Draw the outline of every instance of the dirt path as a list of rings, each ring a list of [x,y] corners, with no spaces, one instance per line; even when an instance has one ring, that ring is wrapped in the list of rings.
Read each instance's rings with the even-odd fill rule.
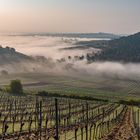
[[[125,114],[123,120],[115,127],[113,129],[109,134],[102,139],[103,140],[135,140],[135,139],[133,131],[133,127],[134,129],[133,125],[132,112],[131,108],[128,108],[128,109]]]

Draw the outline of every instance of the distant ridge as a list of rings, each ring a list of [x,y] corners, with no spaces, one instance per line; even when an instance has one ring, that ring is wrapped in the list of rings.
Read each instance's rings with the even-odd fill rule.
[[[98,57],[97,55],[95,59],[103,61],[114,61],[131,62],[140,62],[140,32],[136,33],[136,34],[125,37],[121,37],[121,38],[109,41],[108,47],[102,51],[103,52],[98,55]]]
[[[79,38],[103,38],[116,39],[121,37],[118,35],[117,35],[110,33],[105,33],[99,32],[101,33],[31,33],[17,34],[12,34],[16,36],[16,35],[20,36],[18,35],[25,36],[45,36],[60,37],[64,37]]]

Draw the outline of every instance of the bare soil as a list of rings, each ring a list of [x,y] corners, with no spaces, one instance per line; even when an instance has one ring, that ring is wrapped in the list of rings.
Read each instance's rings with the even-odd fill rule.
[[[106,136],[103,138],[101,139],[104,140],[135,140],[134,131],[133,133],[134,128],[132,115],[132,111],[131,108],[128,108],[128,109],[125,114],[122,120],[118,125],[114,127],[112,131]]]

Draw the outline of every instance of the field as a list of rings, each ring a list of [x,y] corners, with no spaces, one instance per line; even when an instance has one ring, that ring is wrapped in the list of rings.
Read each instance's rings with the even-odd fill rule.
[[[12,74],[6,77],[2,77],[1,75],[0,84],[1,87],[10,83],[8,82],[16,77],[16,79],[21,79],[21,80],[24,85],[24,89],[28,91],[31,91],[34,95],[38,91],[46,90],[47,91],[51,93],[55,93],[66,94],[68,95],[71,94],[83,96],[85,95],[112,100],[112,101],[116,100],[125,99],[136,99],[140,97],[140,78],[138,77],[127,78],[111,77],[98,76],[94,75],[95,76],[83,75],[78,75],[70,76],[63,74],[58,75],[60,74],[44,73],[29,73],[25,74]]]
[[[114,140],[119,139],[121,140],[138,139],[139,121],[139,115],[138,117],[139,109],[136,107],[128,106],[119,104],[103,102],[95,101],[85,101],[76,99],[60,98],[57,99],[52,97],[25,96],[21,97],[6,95],[2,95],[0,98],[0,108],[1,112],[0,117],[0,139],[11,140],[22,140],[26,139],[33,140],[51,140],[55,139],[66,140],[107,140],[111,139]]]

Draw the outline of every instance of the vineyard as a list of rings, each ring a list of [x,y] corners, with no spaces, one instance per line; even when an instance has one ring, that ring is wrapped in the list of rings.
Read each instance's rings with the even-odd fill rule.
[[[139,112],[139,108],[137,107],[128,106],[115,103],[102,102],[96,101],[89,101],[77,99],[61,98],[48,97],[30,96],[24,96],[22,97],[6,95],[1,95],[0,98],[0,139],[7,140],[54,140],[114,140],[140,140],[139,129],[140,123]]]
[[[24,89],[28,92],[31,91],[33,95],[34,94],[38,93],[38,91],[42,91],[44,90],[49,92],[50,93],[55,93],[69,95],[70,95],[91,96],[95,98],[101,98],[113,101],[113,102],[118,100],[125,99],[136,99],[140,97],[139,93],[140,89],[140,77],[135,78],[135,76],[131,79],[115,77],[111,78],[112,77],[107,77],[95,75],[93,77],[91,76],[79,76],[78,74],[73,76],[69,76],[65,75],[61,76],[62,75],[55,75],[51,73],[46,74],[42,73],[29,73],[27,74],[11,74],[5,78],[4,76],[0,78],[0,88],[2,88],[6,85],[8,85],[11,80],[16,78],[21,80],[23,84]]]

